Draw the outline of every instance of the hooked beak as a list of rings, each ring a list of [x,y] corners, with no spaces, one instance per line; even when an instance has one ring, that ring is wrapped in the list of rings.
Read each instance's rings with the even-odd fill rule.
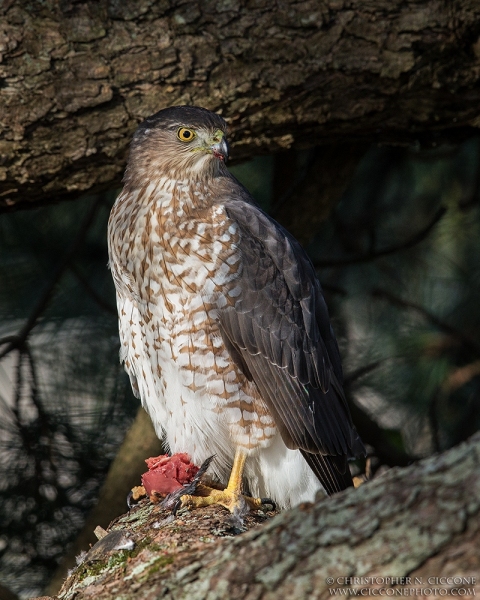
[[[219,159],[225,162],[228,160],[229,148],[228,143],[224,137],[220,141],[210,146],[211,151],[214,156]]]

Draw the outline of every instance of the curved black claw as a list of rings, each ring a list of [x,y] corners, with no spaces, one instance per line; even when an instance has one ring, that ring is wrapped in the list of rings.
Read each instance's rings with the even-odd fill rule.
[[[272,510],[275,511],[277,509],[277,505],[276,504],[272,499],[268,498],[260,498],[262,505],[270,505],[272,506]]]
[[[181,502],[181,497],[178,497],[175,502],[172,509],[172,513],[173,517],[176,517],[178,511],[181,507],[182,501]]]
[[[133,491],[130,491],[127,496],[126,500],[129,512],[135,505],[135,502],[131,501],[133,500]]]

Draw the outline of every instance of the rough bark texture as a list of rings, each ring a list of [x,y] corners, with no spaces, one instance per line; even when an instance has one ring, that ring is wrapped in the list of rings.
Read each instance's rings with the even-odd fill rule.
[[[263,517],[252,514],[247,522],[250,531],[235,537],[224,509],[211,507],[181,514],[176,521],[169,521],[159,508],[145,503],[115,522],[111,529],[130,533],[137,545],[135,550],[103,554],[95,551],[67,580],[58,596],[61,600],[95,598],[99,600],[127,598],[145,599],[162,598],[181,600],[272,600],[280,598],[291,600],[330,598],[333,588],[352,587],[343,585],[345,577],[412,577],[412,582],[399,587],[427,589],[443,588],[449,597],[453,587],[471,590],[458,595],[471,598],[479,591],[480,553],[480,434],[444,454],[427,459],[411,467],[392,470],[378,479],[330,498],[303,505],[277,516],[258,527]],[[477,577],[476,581],[469,584],[430,582],[427,577]],[[384,589],[392,587],[379,581],[374,584],[363,583],[354,587]]]
[[[139,120],[169,104],[195,103],[223,113],[230,123],[234,157],[239,160],[260,152],[272,152],[295,145],[311,146],[333,140],[340,142],[360,138],[398,143],[453,136],[480,125],[480,11],[477,0],[277,0],[203,0],[199,2],[180,0],[101,0],[93,3],[74,0],[34,0],[28,3],[5,0],[0,9],[0,210],[58,199],[109,186],[121,178],[128,142]]]

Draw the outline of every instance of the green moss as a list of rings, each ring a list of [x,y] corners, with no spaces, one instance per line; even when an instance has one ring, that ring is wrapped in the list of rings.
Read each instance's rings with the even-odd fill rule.
[[[137,543],[133,550],[122,550],[105,557],[105,560],[98,560],[84,563],[78,567],[77,578],[79,582],[88,577],[96,577],[106,570],[113,570],[120,567],[125,567],[128,559],[132,559],[139,555],[140,552],[146,548],[154,553],[165,551],[165,545],[151,542],[151,538],[146,537]],[[154,558],[154,562],[148,573],[153,573],[170,564],[174,561],[173,557],[164,554]]]
[[[138,542],[133,550],[122,550],[114,552],[103,560],[97,560],[90,562],[83,563],[78,569],[77,573],[78,581],[81,581],[87,577],[92,576],[94,577],[106,570],[114,569],[120,566],[125,566],[128,558],[135,558],[144,548],[148,546],[150,542],[150,538],[147,537]]]
[[[121,550],[109,556],[107,560],[95,561],[84,563],[79,567],[77,575],[79,582],[90,576],[95,577],[106,570],[114,569],[120,566],[124,566],[131,555],[133,551]]]
[[[151,537],[145,537],[136,543],[135,547],[133,550],[129,551],[129,556],[132,558],[136,557],[141,551],[149,545],[151,541]]]
[[[118,552],[117,552],[111,556],[108,560],[107,564],[107,568],[114,568],[118,566],[126,564],[127,560],[132,554],[135,550],[131,551],[123,550]]]
[[[136,527],[147,522],[153,510],[154,506],[153,504],[147,504],[147,505],[130,513],[128,513],[123,517],[118,520],[118,523],[134,523]]]
[[[174,562],[174,558],[168,555],[164,555],[159,557],[151,567],[148,572],[147,578],[151,576],[153,574],[157,572],[168,565],[172,564]]]
[[[99,574],[107,565],[103,562],[84,563],[78,567],[77,576],[79,582],[90,576],[95,576]]]
[[[149,545],[149,550],[151,550],[153,552],[159,552],[165,549],[167,545],[163,545],[158,543],[153,543]]]

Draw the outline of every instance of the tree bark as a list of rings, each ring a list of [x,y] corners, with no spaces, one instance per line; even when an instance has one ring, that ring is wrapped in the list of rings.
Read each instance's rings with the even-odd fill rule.
[[[222,113],[229,121],[235,161],[285,148],[364,139],[397,143],[427,140],[433,142],[473,133],[480,123],[480,11],[477,0],[302,0],[187,1],[183,0],[102,0],[96,3],[73,0],[33,0],[27,4],[6,0],[0,10],[0,210],[39,204],[106,188],[119,182],[124,166],[128,143],[139,120],[166,106],[185,103],[201,105]]]
[[[62,600],[94,597],[100,600],[128,597],[184,600],[271,600],[281,598],[286,600],[319,599],[341,594],[338,589],[352,588],[376,591],[395,588],[381,577],[410,578],[396,583],[405,595],[451,595],[452,588],[463,588],[462,597],[471,598],[479,591],[480,552],[480,433],[467,442],[443,454],[428,458],[410,467],[393,469],[376,480],[313,504],[304,504],[281,514],[259,526],[262,516],[248,515],[249,532],[233,537],[225,510],[213,507],[183,513],[173,522],[157,507],[144,503],[114,523],[111,529],[122,531],[136,541],[136,550],[104,553],[94,548],[85,562],[68,578],[58,596]],[[466,578],[462,582],[431,580],[432,577]],[[375,580],[347,581],[346,577],[379,578]],[[405,593],[414,588],[425,593]]]

